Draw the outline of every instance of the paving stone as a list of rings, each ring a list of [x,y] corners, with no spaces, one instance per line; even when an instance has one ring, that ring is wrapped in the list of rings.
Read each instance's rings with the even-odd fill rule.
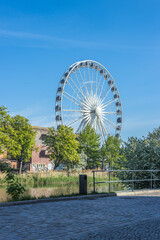
[[[143,194],[136,196],[123,196],[104,198],[97,198],[93,200],[80,200],[72,201],[54,202],[42,203],[25,205],[2,207],[0,209],[0,240],[28,240],[33,239],[44,240],[61,240],[65,239],[80,240],[94,239],[99,240],[114,240],[143,239],[152,240],[160,239],[160,193],[146,194],[148,195]]]

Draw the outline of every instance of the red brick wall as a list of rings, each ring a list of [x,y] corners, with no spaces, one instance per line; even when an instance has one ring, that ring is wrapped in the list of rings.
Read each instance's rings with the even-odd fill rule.
[[[32,156],[30,167],[30,171],[36,171],[36,168],[34,166],[42,167],[41,166],[48,168],[48,164],[50,167],[51,163],[51,162],[49,158],[46,154],[46,153],[44,154],[45,149],[46,151],[46,147],[43,143],[42,136],[47,134],[48,130],[47,128],[38,127],[34,127],[34,128],[37,132],[36,133],[36,146],[39,148],[38,151],[39,152],[33,151]]]
[[[51,162],[48,156],[46,154],[45,156],[41,154],[41,151],[45,151],[46,147],[42,145],[38,145],[37,147],[39,148],[38,152],[34,151],[33,151],[32,155],[31,164],[30,170],[33,171],[34,171],[34,169],[33,164],[37,165],[38,164],[45,164],[45,168],[46,166],[48,169],[48,164],[51,164]]]

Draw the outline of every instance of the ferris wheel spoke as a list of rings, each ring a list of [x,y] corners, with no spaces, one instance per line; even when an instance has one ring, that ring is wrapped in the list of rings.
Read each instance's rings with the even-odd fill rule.
[[[85,80],[85,84],[89,83],[88,82],[86,78],[86,75],[85,68],[83,68],[84,78]],[[86,84],[86,86],[88,94],[88,96],[90,96],[87,86]]]
[[[80,101],[81,99],[78,94],[72,86],[68,80],[68,83],[77,96],[79,99]]]
[[[99,80],[97,88],[97,93],[99,89],[102,76],[102,74],[99,79]],[[99,97],[98,96],[98,98],[99,98]]]
[[[82,100],[81,105],[84,109],[85,111],[90,112],[90,108],[89,108],[88,104],[83,101]]]
[[[82,103],[69,94],[67,92],[63,91],[64,96],[66,97],[77,105],[80,106],[81,104]]]
[[[116,112],[107,112],[109,111],[105,112],[103,111],[104,114],[116,114]]]
[[[103,102],[111,90],[111,88],[110,88],[102,100],[101,103],[103,103]]]
[[[84,120],[83,118],[78,128],[77,129],[76,133],[79,133],[80,131],[80,130],[84,124]]]
[[[84,124],[84,128],[88,125],[91,119],[92,118],[88,118],[88,119]]]
[[[114,128],[118,127],[115,125],[117,124],[112,123],[110,120],[103,116],[102,115],[102,119],[108,123],[108,124]]]
[[[66,125],[70,126],[79,121],[83,118],[81,117],[78,118],[70,123]]]
[[[81,112],[81,113],[85,111],[81,110],[78,110],[70,109],[62,109],[62,111],[71,112]]]
[[[95,125],[95,129],[97,132],[98,128],[98,125],[96,120]]]
[[[91,118],[90,114],[85,114],[83,118],[85,122],[84,127],[84,129],[86,125],[87,127],[87,123],[88,125],[90,121],[91,123]]]
[[[104,134],[102,129],[101,124],[99,120],[97,120],[97,123],[102,137],[103,141],[104,143],[105,141],[105,139]]]
[[[79,88],[75,82],[76,81],[72,81],[74,80],[70,77],[71,80],[77,89],[80,94],[82,94],[82,96],[84,96],[80,90],[82,89],[80,88],[79,90]],[[82,98],[80,97],[79,97],[80,99]]]
[[[102,119],[101,122],[101,123],[105,132],[107,136],[109,136],[109,132]]]
[[[81,78],[83,82],[83,84],[86,90],[87,95],[89,96],[88,90],[84,81],[81,71],[80,71],[78,67],[79,72],[81,76]]]
[[[97,83],[98,71],[96,73],[96,98],[97,96]]]
[[[104,130],[104,128],[102,122],[100,122],[101,127],[103,134],[104,138],[104,142],[105,142],[105,138],[106,134]]]
[[[116,101],[118,99],[114,99],[112,100],[111,100],[103,104],[102,103],[102,108],[106,107],[107,106]]]
[[[92,82],[94,82],[93,79],[93,68],[92,71]],[[92,90],[93,92],[93,89]]]
[[[91,118],[90,114],[85,114],[83,117],[84,120],[86,121],[90,121],[91,119]]]
[[[89,66],[88,67],[88,72],[89,78],[91,85],[91,94],[93,97],[92,84],[90,73]]]
[[[103,84],[101,86],[101,91],[99,95],[99,99],[97,100],[100,100],[103,88],[105,80],[104,78],[103,80]]]
[[[83,93],[81,85],[77,76],[76,71],[74,73],[77,79],[81,92],[81,93],[85,100],[85,98],[84,93]]]

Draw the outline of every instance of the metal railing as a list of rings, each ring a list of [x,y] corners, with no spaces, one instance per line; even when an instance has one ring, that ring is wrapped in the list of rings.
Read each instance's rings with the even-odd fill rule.
[[[111,183],[132,183],[132,187],[131,190],[133,191],[137,189],[133,186],[136,185],[133,183],[138,182],[146,182],[146,181],[150,182],[150,189],[153,189],[153,181],[157,181],[160,180],[159,178],[153,178],[153,173],[156,172],[160,172],[160,170],[96,170],[92,171],[93,173],[93,191],[95,194],[95,184],[106,183],[110,184],[109,185],[109,192],[110,194],[111,187]],[[113,172],[130,172],[132,177],[130,178],[132,179],[122,180],[111,180],[111,173]],[[101,172],[108,173],[108,181],[103,181],[99,182],[101,181],[96,182],[96,180],[95,173],[97,172]],[[134,174],[137,172],[140,172],[138,173],[144,172],[149,173],[150,171],[150,178],[146,179],[147,178],[143,179],[135,179],[135,178]]]

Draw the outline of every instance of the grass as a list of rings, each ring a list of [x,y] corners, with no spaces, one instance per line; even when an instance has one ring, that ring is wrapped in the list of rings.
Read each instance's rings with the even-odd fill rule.
[[[50,198],[70,196],[77,196],[79,191],[79,174],[87,174],[87,181],[88,191],[89,195],[92,192],[93,188],[93,175],[92,170],[85,170],[87,171],[80,172],[72,171],[68,177],[66,171],[56,171],[44,173],[24,173],[20,175],[16,175],[22,185],[26,188],[27,191],[21,196],[20,200],[22,201],[26,200],[30,200],[46,198]],[[108,174],[106,171],[105,173],[101,172],[100,173],[96,173],[96,182],[99,182],[108,181]],[[109,185],[102,183],[98,183],[100,184],[96,184],[96,191],[103,193],[107,189],[102,187],[108,186]],[[123,185],[121,184],[113,184],[110,186],[113,186],[110,191],[115,191],[123,189]],[[5,184],[4,177],[5,179],[5,174],[0,174],[0,189],[5,188]],[[115,175],[111,175],[111,180],[118,180],[118,179]],[[8,198],[8,201],[10,201],[10,198]],[[56,195],[53,195],[53,191],[54,193]]]
[[[66,187],[70,186],[74,187],[79,186],[79,174],[85,174],[87,175],[87,179],[88,187],[94,186],[93,185],[93,177],[92,170],[86,170],[81,172],[77,171],[74,171],[70,172],[69,176],[67,176],[67,171],[55,171],[44,173],[24,173],[20,175],[17,175],[17,178],[21,184],[25,187]],[[98,172],[100,173],[96,173],[96,182],[108,181],[108,173]],[[0,188],[5,187],[6,183],[5,182],[5,174],[0,174]],[[115,176],[111,176],[111,180],[117,180],[119,179]],[[99,186],[105,184],[98,184]]]
[[[17,177],[19,181],[22,185],[30,187],[37,186],[64,186],[69,184],[74,185],[78,185],[79,183],[79,174],[87,174],[87,181],[90,186],[93,182],[93,178],[91,169],[87,171],[80,172],[76,171],[72,171],[68,177],[66,171],[56,171],[45,173],[29,173],[18,175]],[[105,176],[105,178],[102,172],[102,174],[97,176],[96,179],[96,181],[108,180],[108,176]],[[0,174],[0,186],[5,185],[5,174]]]
[[[55,196],[56,195],[51,195],[48,197],[47,197],[43,195],[39,197],[32,197],[29,195],[21,196],[18,201],[22,201],[33,200],[46,199],[55,198],[70,197],[83,196],[96,195],[107,194],[109,193],[101,192],[102,193],[97,192],[93,193],[93,192],[86,195],[82,195],[77,193],[78,194],[71,194],[65,195],[63,194]],[[11,198],[10,200],[9,198],[8,202],[12,202]],[[112,193],[117,194],[114,192],[109,192]]]

